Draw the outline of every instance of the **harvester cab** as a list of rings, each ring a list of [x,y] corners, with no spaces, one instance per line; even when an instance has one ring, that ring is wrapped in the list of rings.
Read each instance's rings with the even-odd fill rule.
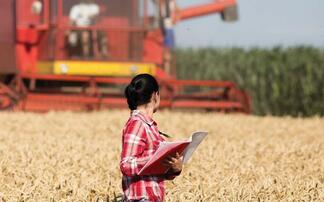
[[[37,111],[60,110],[86,110],[127,106],[123,94],[123,89],[133,75],[144,73],[148,73],[153,75],[160,81],[162,94],[161,107],[176,108],[195,108],[231,112],[250,112],[250,104],[249,97],[244,91],[238,90],[234,82],[224,81],[202,81],[180,80],[176,79],[175,56],[171,53],[175,46],[174,31],[174,25],[184,20],[214,13],[220,13],[225,21],[234,21],[237,17],[236,0],[220,0],[205,4],[186,8],[180,8],[175,0],[55,0],[27,0],[21,1],[9,0],[0,0],[3,5],[0,9],[3,19],[7,19],[9,23],[0,24],[0,34],[6,42],[15,46],[15,50],[10,52],[11,57],[5,57],[1,55],[0,73],[3,79],[1,87],[2,97],[6,97],[6,102],[2,102],[2,108],[11,108],[21,110]],[[10,61],[14,57],[15,63],[10,66]],[[16,38],[9,37],[8,32],[13,34]],[[19,69],[9,73],[8,69]]]

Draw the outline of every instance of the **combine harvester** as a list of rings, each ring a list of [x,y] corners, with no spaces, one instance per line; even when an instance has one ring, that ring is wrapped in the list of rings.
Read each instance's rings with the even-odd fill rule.
[[[175,0],[91,0],[0,0],[0,109],[4,109],[42,112],[52,110],[95,110],[107,108],[126,107],[126,102],[123,96],[123,89],[132,76],[141,73],[148,73],[154,75],[160,82],[162,94],[161,103],[161,108],[202,109],[226,112],[238,112],[251,113],[250,97],[244,91],[237,88],[235,83],[228,81],[214,81],[178,80],[175,75],[174,60],[171,53],[172,47],[172,26],[184,20],[220,12],[224,21],[232,21],[237,19],[236,0],[220,0],[205,4],[186,8],[177,8]],[[73,8],[81,3],[94,5],[94,16],[92,21],[85,25],[80,22],[74,21],[79,11]]]

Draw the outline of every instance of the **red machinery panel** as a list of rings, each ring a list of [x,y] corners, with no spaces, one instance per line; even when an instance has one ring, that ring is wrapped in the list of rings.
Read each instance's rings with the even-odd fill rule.
[[[173,35],[173,27],[176,22],[213,13],[222,13],[225,20],[235,19],[236,7],[236,0],[214,0],[209,3],[182,9],[176,6],[176,0],[167,1],[163,0],[150,1],[146,0],[92,0],[91,2],[96,4],[97,16],[93,18],[93,22],[85,26],[76,24],[70,15],[74,7],[83,4],[84,0],[0,0],[0,110],[5,109],[36,111],[61,110],[96,110],[115,107],[127,107],[122,90],[129,81],[131,77],[120,77],[118,71],[124,68],[108,64],[103,67],[112,71],[110,73],[94,75],[89,66],[77,71],[83,65],[94,64],[98,67],[98,61],[102,63],[108,61],[120,64],[126,62],[149,62],[155,64],[155,75],[161,85],[161,107],[168,108],[182,108],[215,110],[225,112],[251,112],[250,98],[246,92],[237,88],[235,83],[226,81],[205,81],[177,80],[170,70],[172,63],[171,54]],[[64,64],[68,62],[79,62],[74,74],[55,74],[54,62],[63,60]],[[78,36],[75,44],[69,40],[72,35]],[[37,70],[46,70],[45,73]],[[101,72],[100,67],[96,71]],[[132,76],[132,72],[127,76]]]
[[[12,0],[0,0],[0,34],[0,74],[9,74],[14,73],[16,72],[15,59],[15,30],[14,9],[14,1]]]

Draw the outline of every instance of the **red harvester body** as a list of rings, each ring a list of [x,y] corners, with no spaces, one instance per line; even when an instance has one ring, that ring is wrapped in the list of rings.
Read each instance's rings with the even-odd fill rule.
[[[175,75],[175,58],[172,54],[173,44],[173,26],[178,22],[195,17],[216,13],[220,13],[226,22],[237,19],[236,6],[236,0],[221,0],[206,4],[182,9],[177,6],[175,0],[82,0],[0,0],[0,66],[0,109],[8,109],[30,111],[68,110],[93,110],[106,108],[127,107],[126,102],[123,96],[123,89],[133,76],[140,73],[148,73],[154,75],[161,84],[161,108],[168,108],[204,109],[228,112],[238,112],[251,113],[250,98],[246,92],[238,89],[235,83],[228,81],[212,81],[178,80]],[[91,24],[83,25],[73,20],[73,8],[82,4],[95,5],[99,9],[97,15],[91,19]]]

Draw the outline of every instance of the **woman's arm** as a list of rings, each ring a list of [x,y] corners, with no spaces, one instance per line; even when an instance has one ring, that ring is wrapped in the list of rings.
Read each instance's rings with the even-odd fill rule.
[[[138,175],[139,172],[149,159],[149,157],[147,156],[143,156],[143,154],[146,144],[146,134],[145,129],[142,122],[140,121],[133,121],[128,125],[124,132],[123,137],[122,152],[120,164],[120,168],[122,173],[127,176],[133,176]]]

